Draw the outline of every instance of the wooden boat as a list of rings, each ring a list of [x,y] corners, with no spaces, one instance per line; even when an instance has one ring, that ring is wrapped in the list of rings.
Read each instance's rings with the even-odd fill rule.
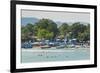
[[[41,46],[41,50],[42,49],[52,48],[50,46]]]

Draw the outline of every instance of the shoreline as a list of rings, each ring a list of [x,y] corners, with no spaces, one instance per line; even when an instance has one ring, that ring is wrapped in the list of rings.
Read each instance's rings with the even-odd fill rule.
[[[27,52],[73,52],[77,50],[91,50],[88,48],[77,48],[79,49],[74,48],[62,49],[32,49],[34,48],[30,49],[26,49],[22,48],[22,51]]]

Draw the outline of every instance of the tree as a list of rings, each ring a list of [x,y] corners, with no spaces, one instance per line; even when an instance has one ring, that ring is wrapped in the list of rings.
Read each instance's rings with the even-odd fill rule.
[[[26,26],[22,26],[21,29],[21,36],[22,42],[28,41],[28,40],[32,39],[32,36],[34,32],[33,25],[31,24],[27,24]]]
[[[45,29],[38,29],[37,37],[41,39],[41,40],[46,39],[51,39],[53,36],[53,32],[50,32]]]
[[[21,38],[22,42],[28,41],[27,40],[31,37],[27,36],[29,35],[29,30],[25,27],[21,27]]]
[[[30,36],[33,35],[34,31],[34,25],[29,23],[26,25],[26,27],[29,32]]]
[[[70,29],[68,24],[66,23],[64,23],[59,27],[60,35],[64,36],[61,38],[63,38],[68,35],[69,31],[69,29]]]
[[[30,41],[28,40],[33,39],[32,36],[34,36],[40,39],[54,39],[59,36],[61,38],[67,38],[65,37],[73,39],[74,38],[78,39],[80,41],[89,41],[90,39],[90,24],[86,25],[82,24],[79,22],[73,23],[72,25],[66,24],[68,23],[64,23],[58,28],[57,29],[57,24],[53,21],[49,19],[40,19],[37,23],[33,24],[30,24],[30,23],[25,26],[22,26],[21,29],[21,36],[22,42],[26,41]]]
[[[79,32],[78,35],[78,40],[83,41],[89,41],[90,39],[90,24],[88,24],[84,30],[83,32]]]
[[[71,33],[72,38],[78,38],[78,34],[81,33],[83,33],[86,28],[86,26],[82,24],[79,23],[81,22],[76,22],[78,23],[74,23],[71,27],[71,29],[72,35]]]
[[[38,21],[35,25],[35,29],[37,33],[38,30],[36,29],[44,29],[50,33],[52,32],[53,34],[53,38],[55,38],[58,32],[57,25],[56,23],[49,19],[40,19],[39,22]]]

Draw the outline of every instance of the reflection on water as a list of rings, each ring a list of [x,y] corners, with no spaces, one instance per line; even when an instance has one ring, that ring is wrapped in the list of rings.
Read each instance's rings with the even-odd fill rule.
[[[76,49],[72,50],[64,50],[66,51],[62,50],[61,52],[57,52],[56,50],[52,52],[53,51],[33,51],[35,50],[31,51],[23,51],[22,49],[22,55],[21,62],[24,63],[36,62],[40,62],[53,61],[66,61],[79,60],[89,60],[90,58],[90,50],[88,49]]]

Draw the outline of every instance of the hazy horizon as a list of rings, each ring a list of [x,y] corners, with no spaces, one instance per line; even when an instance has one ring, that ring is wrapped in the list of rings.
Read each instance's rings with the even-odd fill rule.
[[[33,25],[40,20],[40,19],[33,17],[22,17],[21,20],[21,25],[24,26],[28,24],[29,23],[33,24]],[[57,25],[58,27],[62,25],[62,23],[68,23],[68,25],[72,25],[73,23],[77,23],[75,22],[67,22],[59,21],[55,21],[53,20]],[[90,23],[84,22],[80,22],[80,23],[86,25]],[[43,18],[41,19],[45,19],[47,18]],[[53,19],[49,19],[51,20]]]
[[[32,10],[22,10],[21,13],[22,11],[21,15],[22,13],[21,18],[32,18],[43,19],[41,18],[50,19],[54,21],[55,22],[59,22],[57,21],[69,23],[80,22],[90,23],[90,14],[89,13],[77,12],[63,12],[59,11],[61,12],[50,11],[46,11]]]

